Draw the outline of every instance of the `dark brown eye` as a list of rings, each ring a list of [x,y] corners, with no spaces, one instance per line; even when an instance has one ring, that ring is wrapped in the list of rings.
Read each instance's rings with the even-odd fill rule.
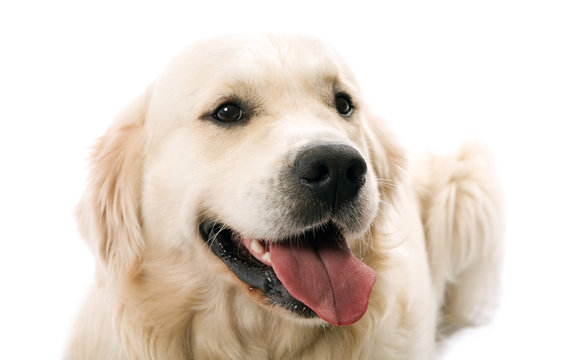
[[[226,123],[231,123],[240,121],[243,117],[243,110],[236,105],[232,104],[223,104],[214,111],[213,117],[217,120]]]
[[[352,113],[353,107],[352,103],[349,97],[345,94],[338,94],[335,98],[335,106],[340,115],[347,116],[348,116]]]

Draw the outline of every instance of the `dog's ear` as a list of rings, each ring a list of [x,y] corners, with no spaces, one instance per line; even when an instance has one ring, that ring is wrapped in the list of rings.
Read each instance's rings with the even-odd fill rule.
[[[125,109],[101,138],[97,141],[90,159],[90,172],[86,193],[78,205],[77,214],[80,230],[105,268],[132,277],[136,274],[139,267],[144,245],[141,227],[140,194],[143,161],[146,138],[144,128],[145,113],[148,100],[148,91]]]
[[[406,161],[404,149],[400,146],[395,137],[387,127],[382,120],[370,114],[367,118],[367,123],[366,130],[369,141],[370,154],[375,172],[381,192],[385,197],[390,198],[393,194],[396,187],[395,184],[402,179],[404,170],[406,166]]]

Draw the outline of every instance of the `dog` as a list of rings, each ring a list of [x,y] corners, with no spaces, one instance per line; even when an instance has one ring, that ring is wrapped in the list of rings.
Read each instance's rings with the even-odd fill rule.
[[[453,330],[485,320],[498,299],[503,235],[501,194],[487,149],[471,142],[453,154],[410,157],[383,122],[371,113],[349,68],[334,50],[315,38],[288,35],[221,36],[201,41],[181,53],[141,95],[129,105],[97,142],[93,151],[87,188],[76,210],[80,231],[96,256],[96,282],[79,314],[67,352],[69,359],[433,359],[438,341]]]

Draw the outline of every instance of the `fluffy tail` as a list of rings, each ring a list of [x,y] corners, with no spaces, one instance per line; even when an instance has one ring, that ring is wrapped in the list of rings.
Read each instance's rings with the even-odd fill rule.
[[[424,226],[430,267],[441,310],[440,325],[441,333],[451,332],[461,327],[478,324],[487,320],[499,297],[500,281],[501,276],[503,225],[502,194],[496,178],[489,152],[478,144],[471,143],[464,146],[456,153],[442,156],[428,155],[419,162],[416,168],[415,186],[419,197],[422,221]]]

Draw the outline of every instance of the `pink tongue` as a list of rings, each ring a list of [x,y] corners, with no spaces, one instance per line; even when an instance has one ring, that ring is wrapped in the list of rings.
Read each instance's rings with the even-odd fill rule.
[[[298,244],[272,243],[270,249],[272,266],[277,276],[291,295],[302,302],[313,310],[324,320],[335,325],[350,325],[359,320],[366,312],[372,288],[375,282],[375,272],[354,256],[343,239],[337,239],[335,235],[331,234],[329,239],[322,238],[315,247],[310,244]]]

